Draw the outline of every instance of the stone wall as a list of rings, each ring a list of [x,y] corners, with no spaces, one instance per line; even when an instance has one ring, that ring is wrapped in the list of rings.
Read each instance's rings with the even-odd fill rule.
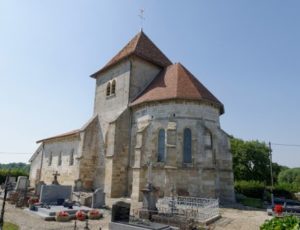
[[[129,100],[130,102],[136,98],[153,80],[161,70],[161,68],[154,65],[139,58],[135,57],[134,59],[134,56],[131,60],[132,62],[132,66],[130,82],[130,91]]]
[[[41,177],[41,181],[43,181],[47,184],[51,184],[53,180],[53,173],[57,171],[61,174],[58,178],[59,183],[66,185],[74,185],[74,181],[78,179],[79,174],[78,147],[79,149],[80,135],[73,135],[63,138],[50,140],[44,142],[44,157],[42,167]],[[72,151],[74,156],[73,165],[69,165],[72,163],[71,157]],[[61,164],[59,164],[60,153],[61,155]],[[52,161],[50,165],[51,157],[52,153]]]
[[[146,164],[149,159],[154,163],[153,168],[153,177],[154,185],[159,187],[161,195],[170,195],[171,188],[175,186],[179,193],[192,196],[209,197],[219,197],[224,200],[234,200],[232,164],[231,154],[230,154],[227,135],[221,130],[219,120],[219,110],[208,104],[183,101],[160,103],[139,107],[134,110],[131,149],[131,176],[129,180],[133,185],[132,198],[141,200],[141,195],[138,189],[133,187],[139,184],[144,187],[145,181],[142,176],[138,177],[138,173],[145,175]],[[183,133],[185,128],[191,129],[192,135],[192,163],[183,163]],[[164,129],[166,133],[165,146],[165,150],[166,158],[165,162],[157,162],[157,155],[158,133],[160,129]],[[212,146],[206,146],[206,137],[208,131],[212,137]]]
[[[83,189],[88,190],[99,188],[104,188],[104,172],[105,164],[104,158],[103,143],[101,143],[102,138],[103,139],[101,130],[97,116],[85,129],[82,140],[82,147],[80,160],[79,173],[80,171],[79,177],[82,182]],[[101,147],[102,144],[102,149]]]
[[[35,154],[35,156],[30,163],[30,172],[29,174],[30,186],[34,187],[36,183],[38,183],[40,178],[40,174],[42,159],[43,150],[42,146],[40,146]]]

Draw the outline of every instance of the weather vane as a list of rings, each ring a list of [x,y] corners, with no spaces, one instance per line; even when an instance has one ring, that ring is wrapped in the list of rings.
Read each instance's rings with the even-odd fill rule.
[[[144,9],[140,9],[140,14],[138,15],[140,19],[141,26],[141,30],[143,30],[143,21],[145,20],[144,13]]]

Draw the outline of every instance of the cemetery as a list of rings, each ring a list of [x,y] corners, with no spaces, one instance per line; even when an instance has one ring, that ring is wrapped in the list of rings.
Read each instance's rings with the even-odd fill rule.
[[[158,196],[157,189],[152,181],[152,166],[149,162],[148,167],[147,184],[141,191],[143,195],[142,208],[131,208],[130,202],[117,201],[112,205],[111,212],[111,221],[108,228],[113,230],[122,229],[171,229],[175,230],[180,229],[200,229],[220,217],[219,210],[219,203],[218,199],[206,199],[178,196],[174,187],[172,190],[172,196],[160,198]],[[103,208],[105,208],[105,195],[102,189],[96,189],[91,196],[86,196],[86,193],[77,190],[76,186],[60,185],[58,181],[59,174],[56,171],[53,175],[52,184],[46,184],[42,182],[37,183],[35,188],[30,188],[28,178],[23,176],[17,178],[8,177],[6,183],[2,187],[1,196],[17,208],[23,207],[25,212],[36,215],[46,221],[68,222],[71,220],[86,221],[88,227],[88,220],[102,219],[103,215]],[[81,193],[85,194],[82,197]]]

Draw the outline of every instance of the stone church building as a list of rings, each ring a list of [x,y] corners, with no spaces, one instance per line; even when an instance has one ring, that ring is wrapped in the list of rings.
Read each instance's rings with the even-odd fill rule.
[[[40,181],[51,183],[53,179],[53,173],[57,171],[60,175],[58,179],[59,183],[69,185],[79,184],[81,189],[85,191],[92,191],[98,188],[103,188],[107,198],[115,198],[128,197],[137,202],[142,200],[141,190],[146,185],[148,168],[147,163],[151,162],[153,184],[159,191],[159,196],[170,196],[171,190],[175,188],[179,195],[199,197],[218,197],[222,201],[234,201],[232,161],[228,136],[221,128],[219,118],[224,112],[224,105],[180,63],[172,63],[145,34],[141,31],[115,56],[102,68],[91,76],[94,80],[96,85],[93,117],[79,129],[59,135],[37,141],[40,145],[30,160],[31,164],[30,179],[32,186]]]

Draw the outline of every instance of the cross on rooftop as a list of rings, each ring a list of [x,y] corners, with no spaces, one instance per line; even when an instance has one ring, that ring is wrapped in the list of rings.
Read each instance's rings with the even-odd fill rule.
[[[140,9],[140,14],[138,15],[140,19],[141,27],[141,32],[143,29],[143,21],[145,20],[144,13],[144,9]]]

